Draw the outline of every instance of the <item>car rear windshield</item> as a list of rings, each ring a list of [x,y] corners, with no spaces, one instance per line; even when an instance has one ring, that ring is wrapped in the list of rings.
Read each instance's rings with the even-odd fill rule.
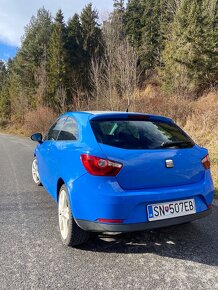
[[[91,125],[95,136],[98,142],[104,144],[115,147],[127,149],[145,149],[178,148],[190,148],[194,146],[194,143],[176,124],[159,121],[139,120],[116,120],[92,120]]]

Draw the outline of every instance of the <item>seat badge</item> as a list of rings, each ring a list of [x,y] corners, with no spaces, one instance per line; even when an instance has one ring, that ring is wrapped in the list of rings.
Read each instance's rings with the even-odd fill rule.
[[[174,167],[174,163],[173,160],[169,159],[170,160],[166,160],[165,163],[166,167],[169,168],[173,168]]]

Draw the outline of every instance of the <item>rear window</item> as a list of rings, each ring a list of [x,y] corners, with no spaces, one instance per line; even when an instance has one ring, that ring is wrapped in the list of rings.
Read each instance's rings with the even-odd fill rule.
[[[127,149],[150,149],[173,148],[189,148],[194,146],[194,142],[176,125],[158,121],[136,120],[92,120],[91,125],[95,136],[98,142],[104,144],[115,147]]]

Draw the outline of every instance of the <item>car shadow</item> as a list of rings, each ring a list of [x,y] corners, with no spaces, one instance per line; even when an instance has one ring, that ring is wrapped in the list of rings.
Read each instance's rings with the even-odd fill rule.
[[[147,231],[130,233],[116,234],[111,235],[106,233],[102,234],[94,234],[88,243],[79,248],[86,251],[104,252],[107,253],[123,253],[128,254],[151,253],[162,256],[192,261],[214,266],[218,266],[218,206],[214,204],[212,214],[206,218],[187,224],[185,224]]]

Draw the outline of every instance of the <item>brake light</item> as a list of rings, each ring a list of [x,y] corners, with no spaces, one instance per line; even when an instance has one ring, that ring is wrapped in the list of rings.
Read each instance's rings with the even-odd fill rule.
[[[210,161],[209,154],[207,154],[201,161],[205,169],[210,169]]]
[[[103,223],[114,223],[118,224],[123,223],[123,219],[110,219],[98,218],[97,221]]]
[[[86,154],[82,154],[81,156],[81,160],[84,166],[89,173],[96,176],[115,176],[118,174],[122,167],[122,164],[117,162],[93,156]]]
[[[144,115],[136,115],[130,114],[132,115],[128,115],[128,119],[137,120],[137,119],[142,120],[146,120],[150,118],[150,116],[146,115],[148,116]]]

